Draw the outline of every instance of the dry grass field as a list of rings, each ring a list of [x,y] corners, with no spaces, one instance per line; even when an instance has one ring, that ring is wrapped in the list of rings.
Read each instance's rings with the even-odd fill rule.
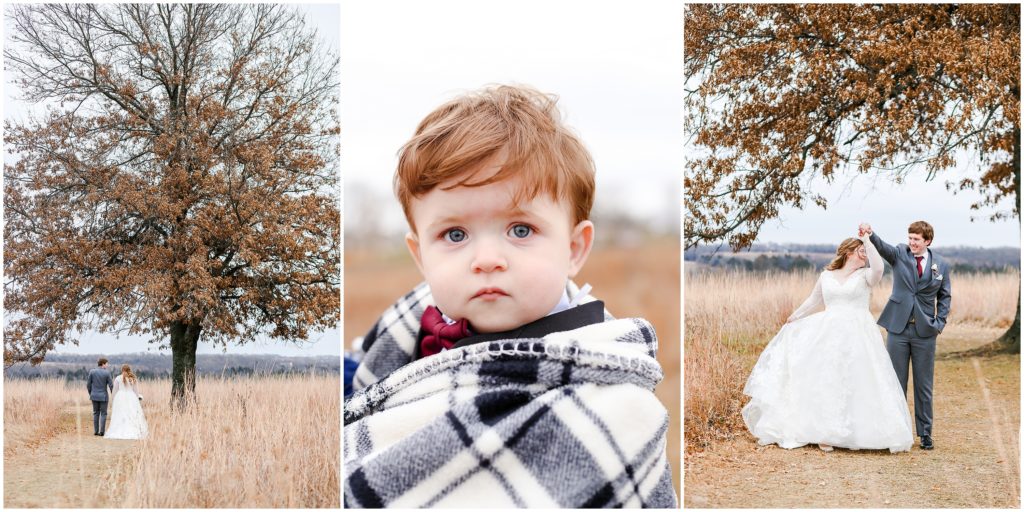
[[[920,451],[892,456],[838,450],[828,459],[810,449],[787,450],[759,446],[746,431],[739,413],[746,400],[741,390],[762,349],[813,288],[817,273],[763,274],[728,272],[688,272],[685,281],[685,383],[686,505],[694,507],[839,507],[1019,506],[1019,488],[1008,484],[1019,481],[1019,356],[941,359],[936,363],[936,440],[940,448],[922,455]],[[995,338],[1012,324],[1021,280],[1018,271],[999,274],[954,275],[951,311],[946,330],[938,339],[939,355],[977,347]],[[872,291],[872,314],[879,315],[892,287],[887,277]],[[939,489],[914,483],[914,476],[930,470]],[[914,492],[900,491],[897,498],[885,498],[890,489],[913,488]],[[977,477],[968,481],[956,477],[967,469]]]
[[[65,386],[63,380],[48,379],[31,381],[9,381],[5,383],[4,404],[4,459],[21,451],[29,450],[72,426],[67,420],[72,415],[65,410],[67,404],[73,403],[75,392]]]
[[[611,248],[596,246],[576,282],[592,284],[594,295],[604,301],[608,310],[617,317],[645,317],[655,326],[659,340],[658,358],[665,372],[665,379],[656,387],[656,394],[670,414],[668,454],[677,490],[681,479],[679,435],[680,405],[680,251],[677,239],[664,239],[634,248]],[[383,310],[421,281],[421,277],[404,248],[386,255],[347,248],[345,254],[344,336],[347,345],[354,338],[366,333]]]
[[[716,439],[727,438],[744,427],[738,413],[743,404],[742,389],[748,374],[761,351],[797,306],[802,303],[813,288],[818,274],[813,272],[756,274],[735,272],[687,274],[685,283],[686,373],[685,434],[688,451],[700,450]],[[1019,273],[954,275],[952,282],[955,288],[948,323],[950,327],[973,326],[1006,329],[1012,323],[1019,286]],[[887,276],[872,291],[871,312],[877,317],[889,296],[891,281]]]
[[[144,381],[139,383],[151,435],[144,441],[109,440],[92,435],[91,405],[80,383],[9,381],[5,383],[4,507],[253,508],[338,508],[340,504],[340,381],[336,375],[239,379],[201,378],[197,384],[198,405],[186,413],[172,413],[169,406],[170,381]]]

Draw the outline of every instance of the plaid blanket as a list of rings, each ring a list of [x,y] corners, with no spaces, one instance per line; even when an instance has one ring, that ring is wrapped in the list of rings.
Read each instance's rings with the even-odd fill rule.
[[[657,343],[653,327],[643,319],[611,319],[592,325],[539,338],[491,341],[458,348],[410,362],[422,310],[433,301],[423,284],[388,309],[364,342],[365,355],[355,377],[356,393],[345,402],[344,454],[346,478],[344,489],[346,507],[648,507],[671,508],[677,505],[665,452],[669,417],[651,391],[664,375],[654,357]]]

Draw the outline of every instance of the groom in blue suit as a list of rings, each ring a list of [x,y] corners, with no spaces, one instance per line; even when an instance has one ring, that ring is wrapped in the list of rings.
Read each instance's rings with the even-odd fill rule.
[[[921,449],[930,450],[934,446],[931,438],[932,416],[932,396],[936,337],[945,327],[951,300],[951,289],[948,264],[929,249],[934,233],[932,226],[923,220],[911,224],[908,229],[908,243],[894,247],[881,240],[867,224],[861,224],[859,232],[869,234],[871,241],[882,257],[893,268],[893,289],[877,323],[888,331],[887,348],[893,366],[905,394],[907,390],[908,374],[912,366],[914,385],[914,401],[916,432],[921,437]]]
[[[110,372],[107,368],[108,359],[101,357],[98,361],[98,367],[90,370],[87,380],[87,389],[89,392],[93,407],[94,435],[104,437],[107,413],[107,406],[109,399],[108,390],[112,392],[113,388],[112,377]]]

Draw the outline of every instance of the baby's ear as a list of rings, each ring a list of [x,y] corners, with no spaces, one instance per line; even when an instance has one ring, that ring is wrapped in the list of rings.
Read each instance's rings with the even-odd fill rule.
[[[405,237],[406,244],[409,251],[414,260],[415,263],[421,274],[423,273],[423,269],[421,261],[421,257],[419,244],[417,235],[412,232],[408,232]]]
[[[575,277],[577,273],[581,270],[589,255],[594,238],[594,226],[592,222],[588,220],[584,220],[579,223],[573,228],[570,239],[570,259],[569,278]]]

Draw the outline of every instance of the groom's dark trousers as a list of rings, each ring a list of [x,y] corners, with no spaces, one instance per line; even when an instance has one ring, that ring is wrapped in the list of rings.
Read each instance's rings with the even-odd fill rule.
[[[93,410],[94,433],[103,433],[105,430],[105,426],[106,422],[108,401],[100,401],[92,400]]]
[[[926,337],[920,336],[915,323],[908,323],[903,331],[899,333],[889,332],[887,338],[887,350],[905,396],[908,388],[908,376],[911,368],[913,372],[915,423],[917,436],[930,436],[932,424],[932,399],[936,336]]]

